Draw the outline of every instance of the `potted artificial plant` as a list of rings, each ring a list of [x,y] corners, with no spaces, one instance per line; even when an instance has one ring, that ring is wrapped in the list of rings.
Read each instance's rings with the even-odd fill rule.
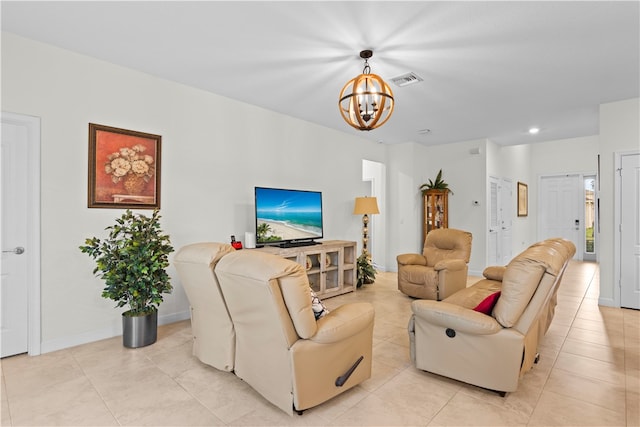
[[[174,250],[170,243],[169,236],[161,232],[159,210],[155,209],[151,217],[133,213],[129,210],[116,220],[116,224],[105,228],[110,234],[103,241],[95,237],[87,239],[80,249],[96,261],[96,266],[93,272],[105,281],[102,297],[116,301],[116,307],[130,306],[128,310],[122,313],[123,325],[123,343],[125,347],[136,348],[155,343],[157,336],[157,307],[163,300],[163,294],[172,292],[172,286],[166,269],[169,265],[168,256]]]
[[[376,272],[370,260],[368,252],[363,252],[357,259],[357,288],[359,288],[364,284],[370,284],[374,283],[375,276]]]
[[[453,193],[449,188],[447,183],[442,179],[442,169],[440,169],[434,181],[433,182],[430,178],[427,183],[420,185],[420,189],[424,195],[427,191],[432,190],[439,190],[448,192]]]

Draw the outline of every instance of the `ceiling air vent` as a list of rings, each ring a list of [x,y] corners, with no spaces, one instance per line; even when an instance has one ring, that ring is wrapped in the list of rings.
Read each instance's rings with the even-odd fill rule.
[[[392,78],[390,80],[398,86],[403,87],[412,84],[417,83],[424,80],[419,76],[412,72],[411,72]]]

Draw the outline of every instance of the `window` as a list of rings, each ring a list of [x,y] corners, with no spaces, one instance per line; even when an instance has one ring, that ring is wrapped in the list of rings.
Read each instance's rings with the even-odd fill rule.
[[[595,234],[594,230],[595,226],[595,177],[585,177],[584,180],[585,219],[585,247],[584,252],[591,254],[595,253]]]

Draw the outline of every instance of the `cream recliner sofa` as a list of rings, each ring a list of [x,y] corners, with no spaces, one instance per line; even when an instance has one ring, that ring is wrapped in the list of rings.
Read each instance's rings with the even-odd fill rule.
[[[177,252],[174,258],[174,264],[190,304],[191,312],[191,323],[193,338],[193,354],[204,363],[224,371],[233,371],[235,356],[235,331],[224,300],[214,269],[219,260],[224,256],[236,250],[231,245],[223,243],[207,243],[191,244],[183,247]]]
[[[227,254],[218,263],[215,269],[236,332],[235,363],[235,374],[242,379],[273,404],[289,414],[316,406],[368,379],[371,373],[374,309],[370,303],[356,303],[344,304],[316,321],[311,305],[311,292],[305,270],[299,264],[275,255],[253,250],[243,250]]]
[[[457,291],[466,287],[469,260],[471,252],[472,234],[465,231],[449,228],[430,230],[425,240],[422,254],[402,254],[397,256],[398,272],[398,289],[409,296],[421,299],[442,300]]]
[[[570,241],[557,238],[535,243],[513,259],[506,267],[487,267],[483,273],[485,279],[441,301],[416,300],[412,302],[412,316],[409,322],[410,354],[413,362],[417,368],[505,394],[517,389],[519,378],[533,366],[538,356],[537,349],[552,320],[557,300],[557,292],[564,270],[576,251],[575,246]],[[495,305],[492,309],[487,301],[496,300]],[[489,314],[477,311],[483,309]]]

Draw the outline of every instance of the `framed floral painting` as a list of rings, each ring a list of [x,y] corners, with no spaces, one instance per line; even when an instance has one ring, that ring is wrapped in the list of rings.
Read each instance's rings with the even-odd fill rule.
[[[160,208],[160,176],[161,154],[161,136],[89,123],[88,208],[118,208],[151,209]]]

